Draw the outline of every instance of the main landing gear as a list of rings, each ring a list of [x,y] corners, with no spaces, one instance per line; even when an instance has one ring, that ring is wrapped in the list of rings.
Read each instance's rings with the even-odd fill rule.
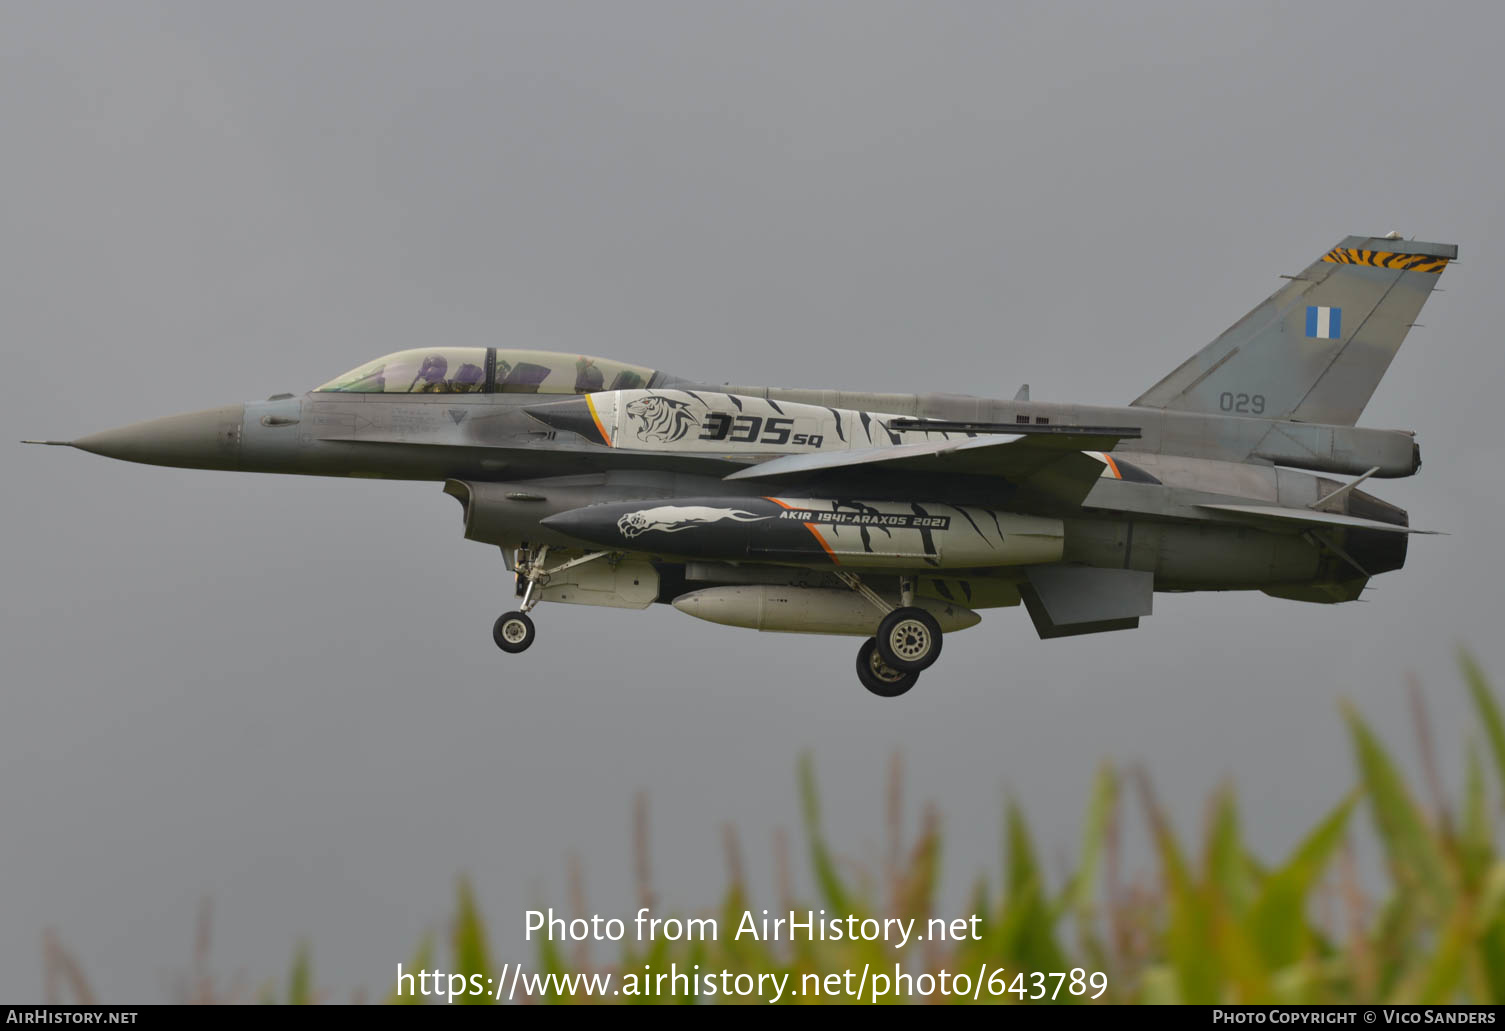
[[[882,614],[875,637],[867,639],[859,649],[856,665],[859,682],[871,692],[882,697],[895,697],[908,691],[918,681],[919,675],[939,658],[942,645],[942,633],[939,623],[928,611],[913,604],[913,581],[906,577],[900,579],[901,606],[896,607],[865,585],[856,574],[845,571],[835,571],[839,579],[874,605]]]
[[[902,672],[887,665],[878,655],[875,638],[868,638],[859,649],[856,664],[857,678],[867,690],[881,697],[896,697],[905,693],[919,680],[919,674],[914,672]]]
[[[548,569],[544,564],[549,549],[546,544],[534,555],[527,547],[518,548],[514,554],[514,567],[517,579],[517,592],[522,599],[521,610],[503,613],[495,622],[493,628],[493,639],[498,648],[510,654],[522,653],[532,645],[536,637],[535,625],[528,614],[542,599],[540,593],[552,576],[570,568],[611,555],[606,551],[591,552]]]

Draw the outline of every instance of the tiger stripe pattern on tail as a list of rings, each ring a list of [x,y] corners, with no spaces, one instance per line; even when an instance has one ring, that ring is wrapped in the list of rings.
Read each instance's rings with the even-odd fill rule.
[[[1349,248],[1336,247],[1323,256],[1322,261],[1332,263],[1365,265],[1411,271],[1440,274],[1448,264],[1448,259],[1429,255],[1405,254]]]

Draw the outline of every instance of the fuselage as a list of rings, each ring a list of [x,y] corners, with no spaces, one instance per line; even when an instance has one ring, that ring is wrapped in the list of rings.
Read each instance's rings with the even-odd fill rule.
[[[1404,564],[1406,535],[1348,530],[1345,561],[1301,533],[1263,529],[1212,514],[1199,504],[1232,501],[1295,508],[1311,506],[1343,484],[1318,472],[1408,475],[1419,464],[1409,432],[1319,426],[1128,407],[1089,406],[955,396],[697,385],[658,376],[659,390],[883,413],[901,417],[1025,426],[1108,425],[1134,427],[1141,435],[1112,451],[1114,473],[1096,481],[1077,509],[1021,500],[1009,483],[994,478],[914,475],[879,477],[836,471],[788,490],[793,496],[875,504],[940,504],[1056,520],[1062,529],[1058,562],[1151,572],[1157,590],[1258,589],[1313,600],[1342,600],[1356,594],[1364,578]],[[509,549],[522,544],[582,547],[582,541],[543,521],[585,506],[654,499],[768,497],[768,486],[722,478],[746,464],[747,456],[608,447],[529,414],[582,395],[502,392],[389,393],[318,390],[136,424],[77,440],[74,446],[111,457],[157,464],[270,473],[445,481],[466,503],[471,537]],[[1403,526],[1406,513],[1357,490],[1346,494],[1343,511]],[[975,563],[947,563],[946,577],[1015,580],[1014,564],[992,566],[981,554]],[[749,560],[732,542],[726,555],[654,553],[672,564]],[[832,556],[763,555],[761,561],[820,567]]]
[[[696,618],[764,630],[868,636],[857,655],[857,678],[885,698],[905,693],[939,656],[943,635],[978,623],[976,609],[1023,604],[1042,640],[1131,629],[1152,612],[1155,591],[1260,590],[1275,597],[1312,602],[1355,601],[1371,577],[1405,564],[1408,514],[1357,488],[1370,478],[1409,477],[1420,467],[1413,434],[1355,425],[1457,247],[1389,235],[1343,239],[1125,407],[1063,404],[957,395],[866,392],[700,383],[611,359],[494,347],[423,347],[376,358],[310,391],[150,421],[65,443],[109,457],[165,465],[289,474],[441,481],[462,506],[465,537],[499,547],[515,577],[521,607],[496,619],[492,639],[504,653],[526,651],[536,634],[529,612],[544,601],[638,609],[665,602]]]

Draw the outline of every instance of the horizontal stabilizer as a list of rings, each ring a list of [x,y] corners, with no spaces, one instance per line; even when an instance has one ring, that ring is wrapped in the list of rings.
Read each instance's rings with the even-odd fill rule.
[[[1258,524],[1283,524],[1295,529],[1303,527],[1374,530],[1401,533],[1436,534],[1440,532],[1426,530],[1343,514],[1301,509],[1272,506],[1228,504],[1198,504],[1197,508],[1226,514],[1242,521]]]
[[[1147,571],[1056,565],[1028,567],[1025,583],[1020,584],[1021,597],[1040,637],[1044,639],[1137,628],[1140,617],[1152,614],[1153,574]]]

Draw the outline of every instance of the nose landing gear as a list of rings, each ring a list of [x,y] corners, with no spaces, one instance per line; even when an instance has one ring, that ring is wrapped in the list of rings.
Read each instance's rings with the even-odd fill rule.
[[[536,636],[536,631],[533,621],[525,612],[513,611],[502,614],[496,621],[493,628],[493,639],[498,648],[508,653],[519,653],[530,647]]]
[[[549,548],[545,544],[534,554],[524,546],[514,552],[513,566],[516,572],[518,593],[522,600],[520,610],[507,612],[498,617],[493,627],[493,639],[498,648],[510,654],[521,653],[532,645],[536,637],[536,629],[528,613],[542,600],[540,590],[547,586],[551,577],[565,570],[613,554],[607,551],[590,552],[547,569],[544,564]]]

